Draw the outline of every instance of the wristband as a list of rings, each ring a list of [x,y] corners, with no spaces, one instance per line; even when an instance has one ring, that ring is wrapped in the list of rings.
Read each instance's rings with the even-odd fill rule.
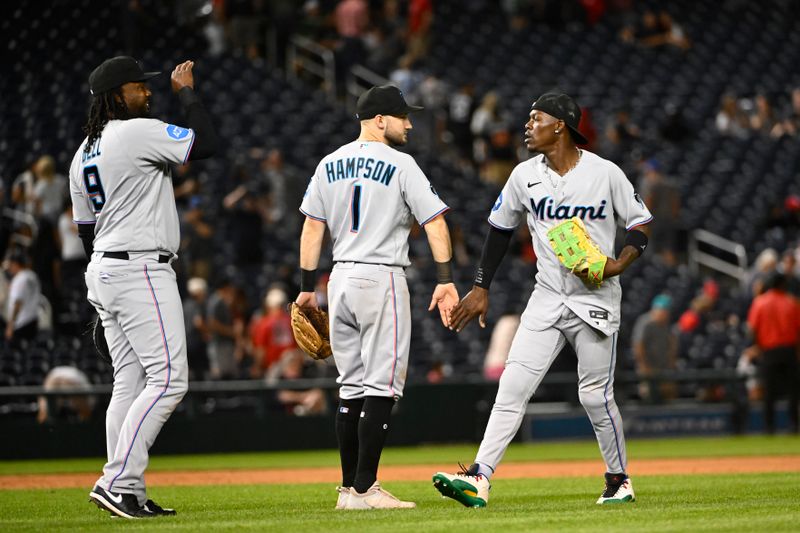
[[[317,270],[307,270],[301,268],[300,285],[300,292],[314,292],[316,284],[317,274]]]
[[[437,284],[444,284],[453,283],[453,278],[451,261],[441,262],[436,261],[437,279]]]
[[[630,246],[634,247],[637,251],[639,256],[643,254],[647,246],[648,242],[648,238],[646,234],[641,231],[635,229],[627,232],[625,240],[625,246]]]

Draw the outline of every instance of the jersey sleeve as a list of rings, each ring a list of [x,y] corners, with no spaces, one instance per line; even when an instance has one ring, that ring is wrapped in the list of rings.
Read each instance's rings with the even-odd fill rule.
[[[321,192],[319,180],[320,170],[323,166],[321,162],[310,180],[306,190],[299,210],[307,217],[323,222],[327,222],[327,216]]]
[[[496,200],[491,210],[488,221],[492,226],[502,230],[514,230],[524,219],[526,214],[517,185],[519,173],[519,165],[512,173]]]
[[[443,202],[423,172],[409,155],[409,165],[400,175],[400,182],[401,192],[406,203],[417,221],[423,226],[441,214],[449,210],[448,206]]]
[[[618,217],[617,220],[618,224],[623,226],[629,231],[634,228],[648,223],[653,219],[652,215],[639,194],[635,192],[634,188],[621,169],[615,165],[612,165],[610,178],[611,190],[611,195],[614,211]]]
[[[138,159],[152,163],[159,163],[184,164],[188,159],[196,136],[192,129],[169,124],[156,119],[132,119],[126,125],[126,142],[130,143],[130,149]]]
[[[70,170],[69,180],[70,196],[73,209],[73,219],[76,224],[92,224],[96,223],[96,217],[93,205],[88,196],[83,183],[82,166],[73,164]]]

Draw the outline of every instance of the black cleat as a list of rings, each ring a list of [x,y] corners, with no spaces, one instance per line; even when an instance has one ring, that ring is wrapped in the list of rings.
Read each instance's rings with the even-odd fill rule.
[[[129,519],[140,518],[142,513],[137,499],[135,495],[127,493],[117,493],[105,490],[97,484],[89,494],[90,501],[96,505],[101,509],[112,513],[112,516],[117,516]]]
[[[140,510],[140,514],[147,516],[173,516],[178,513],[173,509],[168,509],[163,508],[157,504],[152,500],[147,500],[147,502],[142,506]]]

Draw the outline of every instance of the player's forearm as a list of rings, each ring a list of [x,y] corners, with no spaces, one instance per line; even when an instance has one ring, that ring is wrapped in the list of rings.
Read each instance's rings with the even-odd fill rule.
[[[432,253],[434,260],[438,263],[442,263],[449,262],[452,257],[452,248],[449,230],[444,218],[445,217],[440,215],[431,221],[427,223],[424,227]]]
[[[316,270],[318,266],[325,229],[325,223],[307,217],[304,224],[301,236],[300,249],[300,263],[301,275],[300,286],[301,292],[306,292],[313,291],[316,281]]]
[[[215,154],[219,145],[219,140],[210,116],[192,88],[188,87],[183,87],[178,94],[188,125],[195,133],[195,139],[189,156],[189,160],[196,160],[208,158]]]
[[[649,228],[647,225],[643,225],[629,231],[626,237],[626,243],[617,259],[608,258],[604,272],[604,278],[620,275],[637,259],[643,254],[648,242]]]

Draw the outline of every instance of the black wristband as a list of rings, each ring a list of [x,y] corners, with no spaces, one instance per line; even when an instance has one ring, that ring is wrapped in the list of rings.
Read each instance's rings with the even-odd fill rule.
[[[195,103],[200,103],[199,97],[194,91],[191,87],[184,87],[179,90],[178,95],[179,100],[184,110],[185,110],[190,106]]]
[[[648,238],[646,234],[641,231],[633,229],[633,230],[627,232],[625,240],[625,246],[630,246],[634,247],[637,251],[639,256],[643,254],[647,246],[648,242]]]
[[[301,268],[300,291],[303,292],[314,292],[316,284],[317,274],[317,270],[307,270]]]
[[[446,284],[454,282],[453,277],[451,261],[444,262],[440,262],[436,261],[437,279],[437,284]]]

